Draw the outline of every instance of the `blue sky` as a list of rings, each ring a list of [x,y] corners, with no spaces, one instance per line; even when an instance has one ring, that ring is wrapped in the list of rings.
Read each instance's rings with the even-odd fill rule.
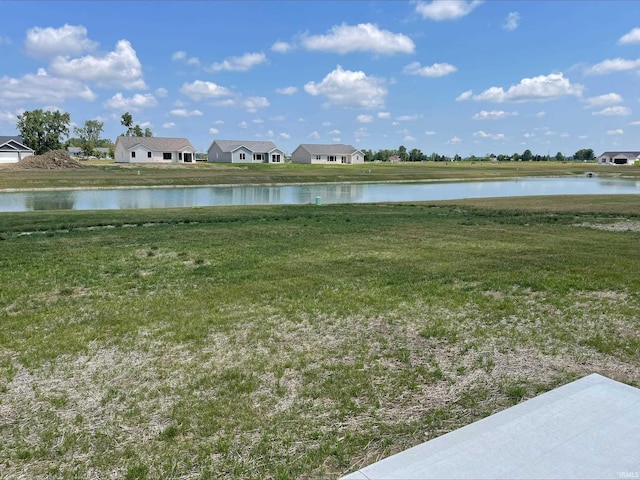
[[[363,149],[419,148],[425,153],[473,155],[522,153],[526,148],[540,154],[572,154],[580,148],[593,148],[597,155],[606,150],[640,150],[640,1],[386,1],[270,1],[149,1],[69,2],[3,1],[0,29],[0,135],[15,135],[16,115],[27,109],[57,109],[71,113],[72,122],[80,126],[88,119],[104,121],[104,137],[115,139],[123,130],[119,117],[128,110],[136,123],[150,127],[156,136],[187,137],[198,150],[205,151],[214,139],[272,140],[289,154],[299,143],[347,143]]]

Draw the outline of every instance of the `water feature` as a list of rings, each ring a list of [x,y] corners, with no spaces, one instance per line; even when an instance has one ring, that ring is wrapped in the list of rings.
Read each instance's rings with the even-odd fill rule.
[[[165,187],[19,191],[11,192],[0,192],[0,211],[67,210],[91,210],[245,205],[311,204],[398,202],[449,200],[467,198],[557,195],[602,194],[640,194],[640,181],[602,178],[574,177],[568,178],[522,178],[509,180],[431,183],[369,183],[251,186]]]

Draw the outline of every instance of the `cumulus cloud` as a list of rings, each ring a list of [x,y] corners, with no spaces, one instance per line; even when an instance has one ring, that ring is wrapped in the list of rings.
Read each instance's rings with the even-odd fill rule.
[[[379,108],[383,106],[387,91],[383,80],[373,77],[368,77],[363,71],[356,71],[344,70],[339,64],[336,69],[331,72],[319,83],[313,82],[308,82],[304,87],[305,91],[313,96],[321,95],[327,98],[327,105],[362,108]]]
[[[473,93],[472,90],[467,90],[459,95],[456,99],[456,101],[465,101],[470,99],[473,97]]]
[[[124,97],[122,93],[118,92],[111,98],[104,103],[105,107],[112,110],[130,110],[134,111],[139,110],[142,108],[152,107],[157,105],[157,99],[151,94],[136,94],[129,98]]]
[[[174,128],[176,124],[173,122],[167,122],[167,123],[162,124],[163,128],[168,129]]]
[[[622,116],[631,115],[631,109],[627,107],[619,106],[612,106],[603,109],[603,110],[596,112],[592,112],[593,115],[614,116]]]
[[[423,117],[422,116],[421,114],[414,114],[412,115],[408,115],[398,116],[396,120],[399,122],[408,121],[414,121],[419,119]]]
[[[318,132],[317,131],[313,131],[307,136],[310,138],[316,139],[320,139],[320,136]]]
[[[334,52],[341,54],[360,51],[386,55],[392,55],[398,53],[413,53],[415,49],[415,43],[406,35],[393,33],[387,30],[381,30],[375,24],[367,23],[354,26],[344,24],[332,27],[330,31],[325,35],[306,36],[302,38],[302,45],[309,50]]]
[[[609,135],[615,136],[619,135],[623,135],[624,133],[625,132],[621,129],[612,129],[614,130],[609,130],[606,132],[608,136]]]
[[[239,127],[244,129],[248,128],[249,125],[248,124],[246,121],[243,121],[238,124]]]
[[[117,42],[115,50],[101,56],[87,55],[79,58],[57,57],[53,59],[50,66],[52,73],[62,77],[70,77],[88,81],[93,81],[97,84],[104,87],[118,86],[127,89],[146,89],[147,87],[143,79],[141,64],[130,42],[126,40],[121,40]]]
[[[244,99],[242,103],[244,108],[250,113],[254,113],[260,108],[264,108],[269,107],[270,103],[267,98],[263,97],[249,97]]]
[[[517,29],[519,25],[520,17],[519,13],[515,12],[510,12],[507,16],[503,25],[503,28],[508,31],[513,31]]]
[[[186,117],[198,116],[202,116],[203,114],[204,113],[199,110],[195,109],[196,110],[176,109],[170,111],[170,114],[175,116]]]
[[[290,51],[294,48],[293,45],[287,42],[281,41],[277,41],[272,45],[271,50],[277,53],[286,53]]]
[[[621,58],[617,58],[613,59],[608,59],[601,62],[586,69],[585,73],[589,75],[603,75],[623,71],[634,70],[640,68],[640,59],[633,60],[629,60]]]
[[[472,136],[479,138],[497,140],[502,140],[505,138],[505,134],[501,133],[494,134],[492,133],[488,133],[481,130],[472,134],[474,135]]]
[[[500,110],[499,112],[498,110],[488,111],[483,110],[473,115],[472,119],[477,120],[493,120],[502,119],[506,118],[510,116],[516,116],[519,114],[516,112],[508,112]]]
[[[200,65],[200,60],[196,57],[188,57],[185,51],[177,51],[171,57],[173,61],[180,61],[185,63],[189,65],[193,65],[196,66]]]
[[[184,83],[179,91],[192,99],[197,101],[206,98],[218,98],[228,96],[232,94],[230,90],[215,83],[207,81],[197,80],[191,83]]]
[[[163,88],[159,88],[157,89],[156,89],[155,93],[157,97],[164,98],[168,95],[168,93],[167,89]]]
[[[42,104],[50,104],[63,103],[66,99],[76,98],[88,101],[96,100],[96,96],[89,87],[75,80],[61,78],[49,76],[45,69],[39,69],[37,74],[27,74],[20,78],[14,78],[6,76],[0,78],[0,104],[22,104],[26,102],[32,102]]]
[[[383,119],[389,119],[391,116],[390,112],[378,112],[377,115],[378,118]]]
[[[28,30],[25,42],[26,53],[30,56],[37,58],[53,58],[59,56],[76,56],[93,50],[97,47],[97,43],[88,39],[87,34],[87,29],[81,25],[75,26],[66,24],[62,27],[58,28],[46,27],[48,28],[35,27]]]
[[[291,137],[291,135],[285,132],[281,132],[280,134],[279,132],[279,137],[285,139],[290,139]]]
[[[330,135],[340,135],[341,133],[341,131],[337,129],[335,129],[327,133]]]
[[[535,114],[535,117],[540,118],[542,118],[546,116],[546,112],[544,111],[540,111]]]
[[[426,66],[422,67],[420,63],[416,61],[404,67],[403,72],[406,74],[427,77],[440,77],[448,75],[457,71],[456,67],[447,63],[435,63],[430,66]]]
[[[445,143],[448,144],[453,145],[458,144],[462,142],[462,139],[456,136],[455,136],[451,138]]]
[[[219,129],[212,127],[209,130],[209,134],[216,135],[219,133]]]
[[[407,142],[411,142],[416,140],[416,138],[408,134],[403,137],[403,141]]]
[[[507,102],[513,102],[544,101],[556,99],[565,96],[575,96],[580,97],[584,89],[583,85],[573,84],[561,73],[522,79],[519,84],[509,87],[506,91],[501,87],[492,87],[479,94],[472,97],[474,100],[500,103]]]
[[[237,57],[230,57],[219,63],[215,63],[210,66],[210,70],[213,72],[226,71],[231,71],[244,72],[249,70],[254,67],[267,61],[266,55],[261,52],[256,53],[245,53],[244,55]]]
[[[23,112],[19,112],[13,113],[9,111],[0,111],[0,122],[7,123],[15,124],[17,118],[16,118],[18,114],[22,113]]]
[[[298,88],[293,86],[288,86],[290,87],[280,88],[276,89],[276,92],[283,95],[292,95],[298,92]]]
[[[640,121],[633,121],[635,122],[630,122],[629,125],[635,125],[633,126],[640,125]]]
[[[480,0],[465,1],[467,0],[434,0],[430,2],[419,1],[416,6],[415,10],[424,18],[438,21],[456,19],[467,15],[483,2]]]
[[[623,99],[619,94],[615,93],[609,93],[603,95],[587,98],[584,101],[586,105],[586,108],[591,108],[600,107],[622,103]]]
[[[436,134],[436,132],[434,131],[426,131],[423,133],[427,136],[432,136]]]
[[[618,42],[619,44],[623,44],[640,43],[640,28],[634,28],[628,33],[624,35],[620,38]]]
[[[357,117],[357,121],[361,123],[369,123],[373,122],[374,119],[373,116],[369,115],[358,115]]]

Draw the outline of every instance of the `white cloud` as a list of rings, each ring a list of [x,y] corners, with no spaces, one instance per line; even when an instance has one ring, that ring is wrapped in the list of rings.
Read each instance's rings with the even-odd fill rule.
[[[300,117],[299,119],[298,117],[298,122],[302,123],[307,121],[306,120],[306,119],[302,117]]]
[[[157,97],[161,98],[165,98],[168,94],[168,93],[167,89],[163,88],[158,88],[155,93]]]
[[[584,88],[583,85],[573,84],[561,73],[522,79],[519,84],[511,86],[506,92],[502,87],[491,87],[480,94],[472,96],[474,100],[500,103],[509,102],[544,101],[555,99],[564,96],[576,96],[580,97]]]
[[[633,126],[640,125],[640,120],[638,121],[630,122],[629,125],[635,125]]]
[[[618,43],[621,44],[640,43],[640,28],[634,28],[628,33],[624,35],[619,39]]]
[[[354,137],[358,139],[361,138],[365,137],[369,137],[371,135],[369,131],[368,131],[366,127],[361,127],[354,133]]]
[[[257,53],[247,53],[238,57],[230,57],[219,63],[215,63],[211,65],[210,70],[214,72],[223,71],[231,71],[244,72],[249,70],[255,66],[266,62],[267,59],[265,54],[261,52]]]
[[[614,116],[622,116],[631,115],[631,109],[627,107],[619,106],[610,106],[612,107],[607,107],[600,111],[596,112],[592,112],[593,115]]]
[[[308,135],[309,138],[318,139],[321,137],[317,131],[314,131]]]
[[[434,0],[431,2],[427,2],[419,1],[415,7],[416,12],[422,15],[422,17],[438,21],[445,20],[456,19],[467,15],[483,2],[480,0],[474,0],[470,1],[462,0]]]
[[[500,110],[500,111],[495,110],[489,111],[483,110],[473,115],[472,119],[479,120],[493,120],[502,119],[506,118],[510,116],[516,116],[519,114],[516,112],[508,112]]]
[[[473,94],[472,90],[467,90],[459,95],[456,99],[456,101],[463,101],[468,100],[472,98]]]
[[[479,138],[489,139],[496,140],[502,140],[505,138],[505,134],[501,133],[494,134],[485,132],[481,130],[472,134],[474,135],[472,136]]]
[[[341,142],[341,138],[339,137],[333,137],[332,140],[332,142],[336,143],[340,143]]]
[[[280,94],[287,95],[291,95],[295,94],[298,90],[298,88],[293,86],[288,86],[290,87],[280,88],[276,89],[276,92]]]
[[[202,116],[203,114],[204,113],[199,110],[195,109],[190,111],[185,109],[175,109],[170,111],[170,114],[173,115],[183,117]]]
[[[577,138],[582,139],[587,139],[588,137],[588,135],[579,135],[579,137]]]
[[[606,133],[608,134],[606,135],[613,135],[611,136],[618,135],[623,135],[624,133],[625,132],[621,129],[616,129],[612,130],[608,130]]]
[[[320,95],[325,96],[328,100],[326,105],[332,105],[348,107],[371,108],[378,108],[383,106],[387,91],[383,80],[373,77],[368,77],[363,71],[356,71],[344,70],[339,64],[336,69],[328,74],[320,83],[312,82],[308,82],[304,87],[305,91],[311,95],[315,96]]]
[[[391,118],[391,116],[390,112],[378,112],[377,115],[378,118],[383,119],[387,119]]]
[[[216,125],[223,125],[225,122],[222,120],[217,120],[213,123]]]
[[[427,136],[432,136],[436,134],[436,132],[434,131],[426,131],[423,133]]]
[[[245,121],[243,121],[238,124],[239,127],[244,129],[248,128],[248,123]]]
[[[218,98],[231,95],[232,93],[230,90],[215,83],[207,81],[197,80],[191,83],[184,83],[179,91],[195,101],[205,98]]]
[[[373,122],[374,119],[373,116],[369,115],[358,115],[357,117],[357,121],[361,123],[369,123]]]
[[[269,107],[270,103],[267,98],[263,97],[249,97],[244,99],[242,103],[244,108],[250,113],[254,113],[260,108],[264,108]]]
[[[409,121],[414,121],[419,119],[423,117],[422,116],[421,114],[414,114],[412,115],[405,115],[397,117],[396,119],[398,122]]]
[[[545,111],[542,111],[538,112],[534,115],[538,118],[542,118],[546,116],[546,112]]]
[[[285,139],[290,139],[291,137],[291,135],[285,132],[281,132],[280,134],[279,132],[279,137]]]
[[[162,128],[169,129],[173,128],[177,125],[173,122],[167,122],[162,125],[164,127]]]
[[[157,105],[157,99],[151,94],[136,94],[129,98],[124,97],[119,91],[111,98],[104,103],[105,107],[112,110],[123,110],[125,111],[130,110],[135,111],[142,108],[153,107]]]
[[[632,70],[640,68],[640,59],[634,60],[629,60],[621,58],[617,58],[613,59],[607,59],[589,68],[584,72],[589,75],[603,75],[616,72]]]
[[[619,94],[615,93],[609,93],[598,96],[587,98],[583,101],[586,103],[586,108],[591,108],[600,107],[622,103],[623,99]]]
[[[510,12],[507,16],[503,25],[503,28],[508,31],[513,31],[517,29],[519,25],[520,17],[519,13],[515,12]]]
[[[51,58],[59,56],[76,56],[94,50],[98,44],[92,41],[87,38],[87,29],[81,25],[75,26],[66,24],[62,27],[58,28],[49,27],[45,28],[35,27],[28,30],[25,42],[26,53],[31,56],[37,58]]]
[[[440,77],[448,75],[457,71],[456,67],[447,63],[435,63],[430,66],[426,66],[422,67],[420,63],[416,61],[404,67],[403,72],[406,74],[427,77]]]
[[[403,137],[403,141],[408,142],[415,141],[416,139],[416,138],[410,135],[406,135]]]
[[[57,57],[52,60],[50,67],[52,72],[62,77],[72,77],[87,81],[93,81],[97,84],[104,87],[117,86],[127,89],[146,89],[147,87],[142,77],[142,67],[135,51],[128,40],[121,40],[117,42],[115,50],[102,56],[89,55],[78,58],[70,59],[66,57]]]
[[[96,96],[89,87],[74,80],[60,78],[49,76],[44,69],[39,69],[37,74],[28,74],[20,78],[14,78],[6,76],[0,78],[0,104],[22,104],[26,102],[32,102],[42,104],[48,104],[63,103],[66,99],[77,98],[88,101],[96,100]]]
[[[274,134],[275,133],[271,130],[268,130],[266,134],[267,137],[269,138],[273,138]]]
[[[270,121],[274,121],[279,122],[286,120],[286,117],[283,115],[279,115],[277,116],[276,116],[269,118]]]
[[[256,124],[260,124],[264,123],[262,119],[257,118],[252,120],[252,123]]]
[[[380,30],[375,24],[367,23],[354,26],[344,24],[332,27],[328,34],[324,35],[306,36],[302,38],[302,45],[309,50],[336,52],[342,54],[359,51],[388,55],[399,53],[413,53],[415,49],[415,44],[410,38],[402,34],[395,34],[387,30]]]
[[[462,141],[463,140],[456,136],[455,136],[451,138],[445,143],[448,144],[453,145],[461,143]]]
[[[188,58],[186,52],[182,51],[177,51],[171,57],[173,61],[180,61],[185,63],[189,65],[193,65],[197,66],[200,65],[200,60],[196,57],[192,57]]]
[[[341,131],[337,129],[335,129],[327,133],[330,135],[340,135],[341,133]]]
[[[277,41],[272,45],[271,50],[277,53],[286,53],[294,49],[293,45],[287,42],[281,41]]]
[[[209,134],[216,135],[219,133],[219,129],[212,127],[208,130]]]
[[[6,123],[10,123],[15,124],[17,120],[17,117],[18,113],[13,113],[9,111],[0,111],[0,122]]]

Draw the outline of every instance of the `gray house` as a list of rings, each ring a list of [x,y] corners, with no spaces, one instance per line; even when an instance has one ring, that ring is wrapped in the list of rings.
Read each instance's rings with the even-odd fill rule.
[[[626,165],[632,165],[640,161],[640,151],[608,151],[599,156],[598,159],[599,164],[608,165],[606,164]]]
[[[25,145],[21,136],[0,136],[0,164],[5,163],[16,163],[26,157],[34,155],[34,150]]]
[[[292,163],[311,164],[364,164],[364,154],[359,150],[350,145],[340,144],[300,144],[293,152],[291,157]]]
[[[283,163],[285,156],[283,151],[278,148],[273,142],[269,141],[224,140],[214,140],[208,150],[208,162],[237,163]]]
[[[115,154],[115,162],[122,163],[195,163],[195,149],[187,138],[150,137],[135,137],[119,136],[116,141],[114,150]]]

